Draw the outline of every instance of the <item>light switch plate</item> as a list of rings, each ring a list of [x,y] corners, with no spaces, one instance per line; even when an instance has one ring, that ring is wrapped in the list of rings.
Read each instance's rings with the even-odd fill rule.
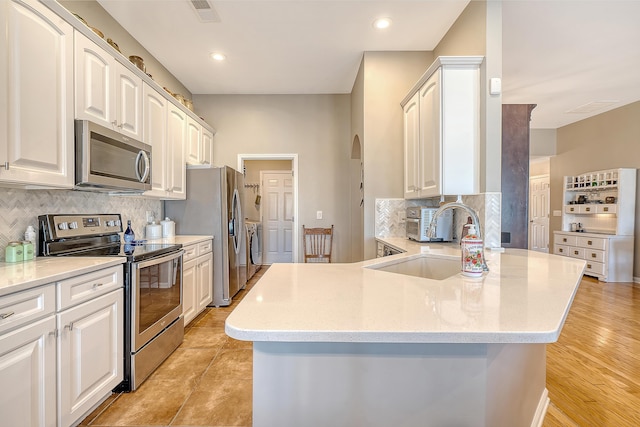
[[[501,79],[499,78],[491,78],[490,81],[490,95],[499,95],[501,92]]]
[[[316,218],[317,219],[319,220],[323,218],[323,212],[321,211],[317,211]]]
[[[553,210],[553,216],[556,217],[560,217],[561,215],[561,210]]]

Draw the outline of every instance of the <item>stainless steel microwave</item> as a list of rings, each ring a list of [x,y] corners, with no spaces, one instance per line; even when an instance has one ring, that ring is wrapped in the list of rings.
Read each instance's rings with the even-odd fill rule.
[[[152,147],[110,129],[86,120],[75,120],[75,173],[76,189],[100,191],[125,192],[142,192],[151,189],[151,173]]]

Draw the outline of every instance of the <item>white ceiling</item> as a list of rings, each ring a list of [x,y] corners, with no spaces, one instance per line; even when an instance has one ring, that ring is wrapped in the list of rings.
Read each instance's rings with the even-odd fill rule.
[[[218,18],[217,22],[201,23],[189,0],[97,0],[109,13],[194,94],[291,94],[350,93],[364,51],[432,51],[467,4],[469,0],[214,0],[210,2]],[[532,113],[532,128],[556,128],[640,99],[640,0],[615,1],[609,0],[508,0],[503,4],[503,103],[534,103],[539,106]],[[376,31],[371,24],[377,17],[390,17],[394,23],[388,30]],[[589,103],[610,101],[587,113],[566,112]],[[228,59],[221,63],[211,60],[209,54],[214,51],[224,53]]]

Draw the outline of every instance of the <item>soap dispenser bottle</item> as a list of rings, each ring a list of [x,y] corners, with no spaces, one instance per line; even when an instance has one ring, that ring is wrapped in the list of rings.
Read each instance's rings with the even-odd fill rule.
[[[483,258],[484,254],[483,247],[483,241],[476,233],[475,224],[469,224],[468,230],[468,234],[461,239],[462,273],[463,275],[471,277],[481,277],[483,273],[483,266],[484,262]]]

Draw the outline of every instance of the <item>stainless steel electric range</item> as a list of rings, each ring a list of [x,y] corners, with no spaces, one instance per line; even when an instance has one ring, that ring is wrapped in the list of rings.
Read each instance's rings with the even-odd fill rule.
[[[39,216],[39,238],[38,251],[40,256],[117,256],[126,257],[124,268],[125,285],[124,292],[124,340],[124,379],[115,391],[133,391],[181,344],[184,334],[184,323],[182,315],[182,260],[184,252],[180,244],[159,244],[142,241],[126,244],[121,241],[122,221],[119,214],[51,214]]]

